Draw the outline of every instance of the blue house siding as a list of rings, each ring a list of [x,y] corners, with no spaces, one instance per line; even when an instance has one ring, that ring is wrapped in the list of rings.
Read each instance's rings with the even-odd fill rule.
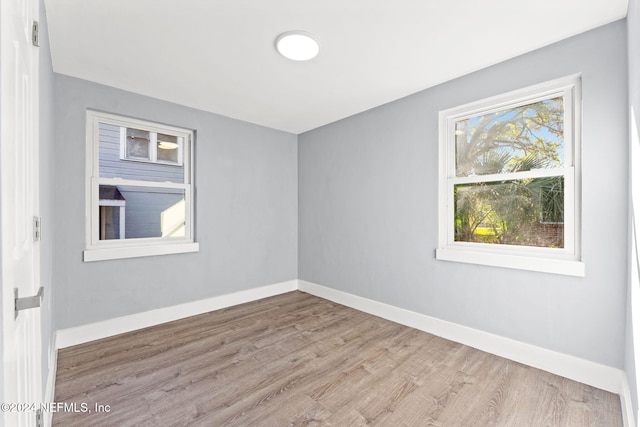
[[[121,130],[119,126],[106,123],[100,123],[99,132],[99,169],[101,177],[162,182],[184,183],[184,166],[179,166],[132,160],[121,159]],[[118,185],[118,189],[126,201],[125,208],[125,238],[139,238],[162,237],[161,216],[162,212],[184,199],[184,190],[148,187],[140,187],[128,185]]]
[[[161,212],[165,210],[184,199],[183,191],[177,190],[171,193],[165,189],[161,192],[154,189],[140,187],[120,186],[119,188],[123,196],[126,200],[125,219],[125,234],[126,238],[135,238],[158,237],[162,237],[161,222]]]
[[[101,177],[119,177],[125,179],[180,183],[184,182],[184,167],[180,166],[131,160],[124,160],[120,158],[120,127],[115,125],[104,123],[100,123],[99,134],[99,168]]]

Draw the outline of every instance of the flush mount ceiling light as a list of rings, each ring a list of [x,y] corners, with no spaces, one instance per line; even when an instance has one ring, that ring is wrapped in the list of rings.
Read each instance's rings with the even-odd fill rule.
[[[290,31],[282,34],[277,37],[275,44],[277,51],[286,58],[297,61],[304,61],[312,59],[319,53],[319,44],[311,33],[303,31]]]

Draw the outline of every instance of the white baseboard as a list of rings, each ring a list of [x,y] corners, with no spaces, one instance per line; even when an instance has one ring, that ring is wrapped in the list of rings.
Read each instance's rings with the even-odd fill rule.
[[[634,413],[632,401],[631,392],[628,380],[626,376],[627,375],[623,375],[622,382],[622,390],[620,394],[621,405],[624,427],[634,427],[636,426]]]
[[[302,280],[293,280],[197,301],[135,314],[57,331],[54,338],[49,375],[45,397],[45,401],[53,401],[57,359],[57,349],[64,348],[111,336],[144,328],[292,291],[298,290],[401,324],[411,327],[521,363],[620,395],[624,423],[624,427],[635,427],[635,420],[629,386],[626,375],[622,370],[485,332],[344,292]]]
[[[626,375],[622,370],[503,337],[407,310],[298,279],[298,290],[380,317],[408,326],[518,362],[621,395],[623,391],[623,380],[626,381]]]
[[[120,317],[57,331],[56,341],[57,349],[64,348],[156,325],[220,309],[264,298],[288,292],[297,290],[297,280],[289,281],[205,299]]]

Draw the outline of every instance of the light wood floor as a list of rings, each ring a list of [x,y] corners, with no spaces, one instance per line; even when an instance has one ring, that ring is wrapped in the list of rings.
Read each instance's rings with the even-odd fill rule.
[[[59,350],[55,402],[74,403],[80,412],[62,411],[54,414],[54,426],[281,426],[298,425],[353,426],[369,424],[383,426],[622,426],[619,396],[403,326],[300,292],[286,294],[81,345]],[[95,404],[110,406],[110,412],[95,412]]]

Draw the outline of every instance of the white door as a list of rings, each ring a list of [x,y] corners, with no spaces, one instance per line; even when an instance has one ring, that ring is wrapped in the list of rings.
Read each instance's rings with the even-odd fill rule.
[[[0,256],[0,278],[2,286],[2,326],[3,338],[2,365],[3,389],[2,402],[11,406],[3,406],[4,425],[8,427],[31,426],[36,425],[36,414],[23,405],[39,405],[42,398],[40,309],[36,308],[20,311],[16,318],[14,314],[14,289],[18,288],[18,297],[36,295],[39,287],[39,243],[34,240],[33,223],[35,216],[39,216],[38,147],[38,48],[32,44],[32,23],[38,20],[39,0],[0,0],[0,219],[1,223]]]

